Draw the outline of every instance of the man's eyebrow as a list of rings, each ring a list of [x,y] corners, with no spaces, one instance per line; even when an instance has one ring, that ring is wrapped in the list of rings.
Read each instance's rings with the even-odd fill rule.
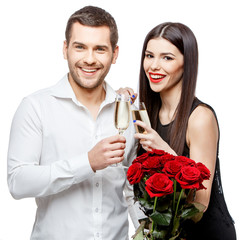
[[[102,44],[94,46],[97,48],[100,48],[109,49],[109,46],[103,44],[101,45]],[[76,45],[86,46],[84,43],[76,41],[75,41],[71,44]]]
[[[105,45],[96,45],[97,48],[102,48],[109,49],[109,46]]]
[[[84,46],[86,45],[82,43],[77,41],[75,41],[71,44],[76,45],[80,45]]]

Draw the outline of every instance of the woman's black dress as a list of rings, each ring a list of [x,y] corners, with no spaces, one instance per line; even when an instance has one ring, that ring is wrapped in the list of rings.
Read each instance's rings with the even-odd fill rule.
[[[187,231],[187,240],[236,240],[236,234],[235,230],[234,223],[228,211],[225,201],[221,181],[220,171],[220,167],[218,155],[219,141],[218,142],[216,165],[212,187],[210,202],[207,210],[204,214],[202,219],[197,223],[195,224],[191,221],[187,222],[185,227]],[[169,143],[169,134],[168,134],[171,124],[163,125],[158,121],[157,131],[163,140]],[[205,104],[196,98],[194,101],[191,111],[191,114],[196,107],[202,104],[206,106],[213,111],[216,118],[215,112],[210,106]],[[189,148],[185,142],[184,156],[189,156]]]

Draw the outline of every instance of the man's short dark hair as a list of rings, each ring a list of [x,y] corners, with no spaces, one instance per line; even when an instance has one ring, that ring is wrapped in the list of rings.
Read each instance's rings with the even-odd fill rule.
[[[116,23],[113,17],[106,11],[98,7],[92,6],[87,6],[77,11],[73,14],[70,17],[67,23],[65,34],[67,45],[69,44],[71,36],[71,32],[72,26],[74,23],[78,22],[83,25],[88,26],[97,27],[101,26],[105,26],[109,27],[110,31],[110,40],[112,48],[112,50],[114,50],[117,44],[118,40],[118,31]]]

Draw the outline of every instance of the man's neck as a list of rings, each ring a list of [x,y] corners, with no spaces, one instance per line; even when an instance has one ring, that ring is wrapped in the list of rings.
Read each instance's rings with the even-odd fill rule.
[[[99,110],[101,103],[104,101],[106,94],[103,84],[105,83],[103,83],[97,87],[93,89],[88,89],[81,87],[73,80],[68,79],[78,101],[81,103],[88,109],[92,116],[94,120],[96,120]]]

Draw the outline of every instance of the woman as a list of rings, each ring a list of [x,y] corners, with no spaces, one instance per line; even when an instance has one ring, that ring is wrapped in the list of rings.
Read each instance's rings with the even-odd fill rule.
[[[202,239],[212,239],[232,240],[236,239],[236,235],[233,221],[227,209],[222,189],[220,174],[220,169],[218,156],[219,136],[219,131],[217,119],[214,110],[208,105],[202,102],[195,97],[195,92],[198,67],[198,49],[195,37],[191,30],[183,24],[166,22],[157,26],[148,33],[143,46],[140,72],[139,101],[144,101],[151,121],[152,128],[140,121],[136,121],[136,124],[146,129],[147,134],[135,134],[135,137],[140,140],[141,147],[147,151],[153,149],[161,149],[173,154],[187,156],[196,161],[201,162],[207,166],[211,172],[211,180],[204,183],[208,190],[199,190],[196,195],[195,201],[204,204],[206,208],[203,218],[196,224],[186,226],[188,234],[187,239],[193,240]],[[142,149],[139,149],[138,155],[142,153]]]

